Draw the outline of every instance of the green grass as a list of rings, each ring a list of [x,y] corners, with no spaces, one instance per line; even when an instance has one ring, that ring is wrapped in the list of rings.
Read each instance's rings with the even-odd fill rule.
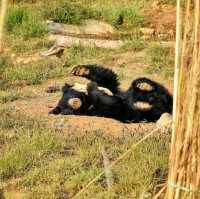
[[[52,19],[57,22],[75,24],[79,24],[83,23],[83,20],[88,19],[96,19],[106,21],[113,25],[117,27],[131,28],[140,26],[144,23],[144,19],[140,11],[140,6],[138,1],[131,1],[126,4],[120,3],[116,4],[111,0],[107,1],[101,0],[103,1],[77,1],[67,2],[63,0],[53,2],[53,5],[50,5],[44,1],[41,11],[44,18],[48,19]],[[121,16],[123,19],[123,24],[120,24],[119,19]]]
[[[157,44],[153,44],[155,43],[151,44],[150,44],[147,50],[147,60],[149,65],[150,66],[146,68],[146,72],[151,74],[155,73],[162,74],[166,77],[173,77],[174,71],[174,50],[170,48],[164,48]]]
[[[48,128],[42,120],[30,118],[13,109],[0,109],[0,139],[1,147],[0,168],[0,175],[1,181],[9,183],[14,178],[16,178],[13,188],[17,190],[26,190],[26,198],[62,198],[71,197],[75,194],[102,170],[103,166],[101,151],[100,150],[101,146],[105,146],[109,160],[114,161],[134,143],[143,136],[140,134],[135,136],[131,134],[121,138],[103,137],[100,132],[89,132],[84,136],[79,136],[78,132],[73,135],[65,135],[55,130]],[[112,169],[114,179],[114,183],[111,190],[107,190],[105,176],[103,176],[96,182],[90,186],[88,190],[79,198],[95,198],[99,199],[104,198],[139,198],[142,191],[153,194],[155,185],[162,183],[167,174],[169,143],[169,135],[162,135],[162,137],[154,137],[150,138],[144,142]],[[9,190],[5,189],[4,191],[9,195]]]
[[[36,53],[44,51],[50,48],[54,43],[55,42],[50,41],[46,38],[44,37],[36,38],[32,38],[28,39],[28,43],[27,40],[17,38],[14,36],[9,36],[9,39],[8,37],[7,41],[13,53],[21,54],[22,53]]]
[[[100,57],[104,56],[105,57],[109,55],[112,51],[103,49],[95,48],[89,48],[91,47],[86,48],[81,46],[74,46],[67,50],[66,50],[62,58],[58,60],[59,59],[50,60],[52,59],[43,60],[32,62],[28,64],[13,64],[8,57],[1,57],[0,60],[0,90],[3,90],[11,88],[20,87],[28,85],[32,85],[39,84],[46,80],[54,78],[62,77],[66,76],[69,70],[69,67],[75,64],[78,64],[90,61],[95,60]],[[0,100],[4,101],[4,97]]]
[[[78,4],[73,2],[69,2],[62,0],[61,1],[57,1],[53,2],[53,7],[51,4],[51,6],[46,2],[44,0],[44,2],[41,13],[45,19],[52,19],[56,22],[74,24],[81,24],[83,20],[92,18],[96,18],[97,13],[89,8],[90,7],[85,7],[81,4]]]
[[[75,45],[70,48],[65,52],[63,58],[61,59],[65,60],[65,65],[68,66],[69,66],[82,63],[88,61],[89,59],[91,63],[93,59],[94,60],[95,60],[103,56],[104,57],[106,57],[112,53],[112,51],[110,50],[97,48],[95,47],[84,47],[80,45]]]
[[[111,1],[110,4],[100,4],[100,3],[96,5],[96,9],[102,11],[102,15],[105,20],[106,21],[111,24],[118,28],[129,29],[137,28],[142,26],[144,22],[144,18],[141,13],[141,9],[138,2],[136,1],[132,1],[126,5],[121,5],[113,4]],[[121,16],[123,18],[123,22],[121,25],[120,20]]]
[[[0,83],[0,88],[3,89],[28,85],[32,85],[41,83],[45,80],[52,78],[64,76],[66,72],[67,69],[62,67],[62,63],[60,62],[53,62],[50,60],[45,60],[41,61],[35,62],[28,64],[22,65],[12,65],[8,67],[5,67],[0,75],[1,78]]]
[[[81,46],[74,46],[69,49],[65,51],[64,56],[59,60],[43,60],[34,62],[27,64],[13,64],[8,57],[1,57],[0,60],[0,89],[4,90],[10,88],[19,87],[29,85],[39,84],[46,80],[54,78],[62,77],[66,76],[70,66],[88,61],[89,60],[93,60],[104,55],[105,56],[109,55],[112,52],[108,50],[104,50],[97,48],[89,48],[91,47],[86,48]]]
[[[10,89],[2,90],[0,88],[0,104],[4,104],[8,102],[12,102],[17,100],[20,99],[26,99],[34,97],[36,94],[31,91],[22,92],[24,91],[19,88],[12,88],[14,89]]]
[[[49,129],[43,130],[43,126],[35,121],[27,118],[18,112],[13,111],[13,109],[7,109],[7,113],[5,109],[1,111],[1,121],[0,125],[3,132],[5,133],[14,128],[17,128],[15,139],[11,143],[5,146],[0,160],[0,180],[14,176],[20,176],[28,170],[35,166],[40,165],[44,157],[54,152],[60,147],[60,143],[52,133]],[[12,111],[14,113],[9,113]]]
[[[24,7],[16,6],[12,7],[9,7],[8,14],[6,20],[6,30],[13,35],[20,38],[27,39],[33,37],[39,37],[43,36],[46,32],[46,30],[45,26],[42,22],[41,18],[35,14],[31,10]]]
[[[0,105],[1,103],[4,104],[5,103],[14,101],[20,98],[20,93],[12,90],[13,91],[1,91],[0,89]]]
[[[140,38],[135,38],[133,39],[125,40],[124,42],[123,49],[127,50],[131,50],[138,51],[145,49],[147,46],[147,42]]]
[[[14,146],[6,148],[3,154],[2,155],[0,162],[0,175],[1,179],[10,177],[11,176],[20,176],[32,167],[35,166],[39,166],[41,163],[43,158],[51,153],[55,152],[57,149],[59,145],[56,140],[54,135],[53,135],[48,131],[42,131],[41,129],[36,132],[30,130],[28,131],[18,131],[19,135],[20,133],[22,134],[17,141]]]

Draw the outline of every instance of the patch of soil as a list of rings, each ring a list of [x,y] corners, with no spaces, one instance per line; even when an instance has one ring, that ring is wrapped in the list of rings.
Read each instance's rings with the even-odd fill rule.
[[[48,115],[48,112],[56,105],[61,93],[55,93],[57,94],[52,94],[48,96],[33,98],[26,100],[27,99],[22,100],[18,100],[9,104],[11,107],[19,110],[25,114],[37,118],[41,118],[41,121],[46,123],[53,128],[60,129],[68,134],[75,134],[73,133],[85,134],[90,132],[94,132],[101,133],[105,135],[110,135],[119,137],[125,135],[139,133],[143,133],[154,128],[156,125],[152,123],[141,123],[139,124],[135,123],[129,124],[125,124],[113,119],[98,117],[68,115],[64,116],[59,115],[57,116],[52,115]]]
[[[146,9],[144,13],[146,25],[147,26],[154,29],[155,29],[156,35],[163,34],[168,34],[172,36],[170,37],[174,37],[176,28],[176,7],[171,5],[159,5],[147,10]]]

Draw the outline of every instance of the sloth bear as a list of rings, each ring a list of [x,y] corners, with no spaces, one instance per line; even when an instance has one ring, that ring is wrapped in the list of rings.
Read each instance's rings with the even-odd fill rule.
[[[70,114],[77,115],[93,115],[117,119],[123,122],[154,122],[158,120],[162,114],[166,112],[171,113],[172,111],[173,98],[166,88],[158,83],[146,78],[140,78],[133,80],[133,81],[127,91],[124,92],[119,89],[119,84],[117,75],[111,70],[98,65],[79,65],[74,67],[72,71],[73,75],[87,78],[92,81],[87,84],[86,93],[76,89],[71,85],[66,84],[63,88],[63,95],[58,104],[49,114],[62,114],[66,115]],[[109,88],[111,92],[107,92]],[[106,89],[102,89],[103,86]]]

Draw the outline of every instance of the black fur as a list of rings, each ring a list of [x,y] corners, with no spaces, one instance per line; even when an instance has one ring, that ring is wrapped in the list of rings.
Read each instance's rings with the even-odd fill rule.
[[[118,88],[119,84],[117,75],[111,70],[107,68],[105,68],[101,66],[95,64],[93,65],[79,65],[72,70],[72,72],[75,76],[77,74],[73,73],[78,69],[76,68],[83,68],[87,70],[88,69],[90,74],[78,75],[76,76],[81,76],[86,78],[92,81],[97,83],[98,85],[99,86],[107,88],[114,93],[116,93],[118,92]]]
[[[153,107],[148,111],[140,111],[144,120],[149,121],[157,121],[163,113],[167,112],[168,113],[172,113],[173,98],[166,88],[156,82],[146,78],[139,78],[135,80],[134,80],[131,85],[129,89],[125,92],[125,100],[127,100],[126,104],[131,104],[131,103],[139,101],[148,102]],[[143,83],[147,83],[152,86],[153,90],[151,91],[145,91],[138,89],[137,85],[142,82]]]
[[[63,94],[61,99],[59,100],[58,104],[54,109],[49,112],[49,114],[53,114],[58,115],[56,114],[71,115],[76,115],[87,114],[88,109],[89,111],[89,106],[91,105],[88,100],[88,98],[85,93],[77,91],[71,88],[71,86],[67,84],[66,83],[62,89]],[[68,100],[71,98],[79,98],[81,100],[82,104],[82,106],[77,110],[73,110],[68,104]]]
[[[129,108],[125,103],[125,101],[121,98],[122,97],[117,95],[109,96],[102,92],[98,90],[97,85],[97,83],[93,82],[92,82],[87,85],[87,87],[88,97],[90,102],[93,106],[94,112],[95,110],[95,115],[100,116],[117,119],[118,120],[125,122],[127,122],[131,120],[135,122],[138,122],[142,120],[142,118],[139,112],[137,111],[129,110]],[[135,112],[134,113],[134,114],[131,113]]]
[[[54,114],[58,112],[61,114],[68,114],[69,111],[71,115],[72,114],[76,114],[93,115],[106,117],[113,118],[119,120],[123,122],[140,122],[142,121],[153,122],[159,119],[162,114],[166,112],[171,113],[172,111],[172,107],[173,99],[167,89],[158,83],[146,78],[139,78],[133,81],[131,85],[127,91],[123,92],[118,89],[119,84],[117,76],[112,70],[96,65],[81,65],[74,68],[72,72],[75,75],[85,77],[90,80],[92,80],[92,82],[88,84],[87,89],[88,95],[74,90],[69,88],[63,90],[63,97],[59,102],[57,106],[52,113]],[[73,111],[66,106],[67,99],[75,97],[80,98],[83,103],[83,107],[80,108],[80,110]],[[134,106],[134,102],[147,102],[152,108],[149,110],[139,110]],[[109,89],[113,92],[113,96],[110,96],[99,90],[97,86],[105,87]],[[151,89],[149,90],[140,89],[140,83],[145,83],[150,86]]]

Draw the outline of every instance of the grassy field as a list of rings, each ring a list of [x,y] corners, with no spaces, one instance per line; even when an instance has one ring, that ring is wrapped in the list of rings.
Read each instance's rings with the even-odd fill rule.
[[[1,148],[0,169],[0,176],[1,182],[7,182],[9,191],[5,193],[6,197],[14,198],[14,194],[20,194],[26,198],[70,198],[74,195],[103,169],[103,162],[101,152],[102,145],[106,148],[107,155],[112,162],[128,149],[134,143],[142,137],[131,135],[121,138],[103,137],[100,132],[88,132],[88,135],[81,137],[77,135],[63,135],[61,130],[50,129],[45,125],[45,121],[25,116],[18,111],[7,109],[0,109],[0,138]],[[105,176],[103,176],[88,189],[80,198],[137,198],[144,193],[151,196],[157,191],[155,186],[161,184],[165,178],[167,173],[167,169],[169,142],[169,135],[158,137],[154,137],[144,142],[139,147],[112,169],[114,182],[112,189],[107,189]]]
[[[44,21],[50,19],[59,22],[71,24],[82,24],[84,19],[96,19],[108,22],[121,31],[125,32],[143,27],[145,22],[144,11],[155,0],[125,0],[121,1],[105,0],[73,0],[69,2],[65,0],[55,0],[50,3],[46,0],[37,1],[27,0],[16,0],[14,4],[10,3],[6,19],[5,52],[0,58],[0,176],[0,199],[3,194],[6,199],[22,198],[39,199],[45,198],[54,199],[71,198],[78,192],[92,179],[104,169],[101,148],[105,147],[107,155],[110,161],[114,161],[142,137],[142,131],[135,135],[129,134],[120,138],[114,138],[110,136],[104,136],[101,131],[88,130],[87,135],[80,136],[78,131],[71,134],[66,134],[60,129],[50,128],[44,118],[29,116],[19,111],[9,107],[9,103],[24,98],[29,104],[29,97],[34,98],[35,94],[22,90],[28,86],[41,85],[51,79],[65,79],[73,65],[81,63],[114,62],[117,54],[130,53],[131,57],[140,52],[143,60],[147,66],[143,72],[148,75],[161,76],[164,80],[173,79],[173,62],[174,56],[173,49],[160,47],[158,40],[147,41],[139,37],[124,38],[124,46],[117,50],[104,50],[97,48],[86,48],[79,45],[66,50],[61,58],[45,59],[27,63],[16,63],[17,58],[43,51],[51,47],[53,43],[47,40],[47,28]],[[113,177],[113,186],[109,190],[104,175],[96,182],[91,185],[79,198],[115,199],[140,198],[151,198],[159,189],[161,185],[165,182],[168,170],[168,158],[170,139],[170,135],[165,133],[161,136],[154,136],[144,142],[112,169]],[[118,64],[123,73],[119,75],[121,81],[132,80],[132,76],[123,62]],[[175,0],[159,0],[160,4],[166,4],[175,5]],[[119,22],[123,16],[124,23]]]

